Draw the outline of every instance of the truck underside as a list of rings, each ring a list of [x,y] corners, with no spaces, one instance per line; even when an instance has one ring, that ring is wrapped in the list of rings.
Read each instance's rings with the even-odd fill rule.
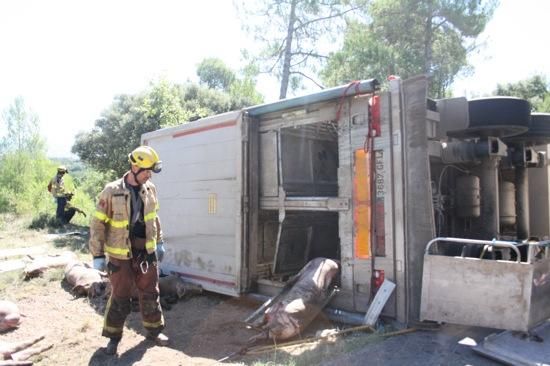
[[[385,313],[406,322],[423,319],[518,330],[527,330],[549,316],[548,283],[540,280],[550,273],[550,264],[544,239],[548,238],[548,201],[529,208],[529,185],[534,197],[548,191],[548,173],[544,151],[550,139],[545,123],[550,123],[549,116],[531,115],[527,101],[514,98],[492,98],[469,101],[461,97],[436,101],[426,98],[425,79],[394,83],[393,89],[380,95],[381,115],[379,134],[370,141],[368,131],[373,128],[371,100],[374,95],[357,96],[342,106],[340,100],[257,116],[259,139],[259,179],[258,252],[255,282],[258,292],[273,295],[289,275],[296,273],[311,259],[321,256],[339,260],[343,266],[339,282],[343,292],[331,305],[352,311],[365,311],[383,276],[397,283],[397,290],[386,306]],[[335,117],[334,110],[345,110],[341,118]],[[546,216],[546,226],[539,223]]]
[[[515,98],[492,98],[468,101],[464,98],[430,100],[427,96],[427,79],[423,76],[405,80],[391,80],[388,91],[380,92],[372,80],[306,96],[263,105],[144,135],[144,141],[158,150],[167,168],[155,181],[159,189],[165,235],[169,244],[163,269],[202,285],[205,289],[236,296],[249,291],[272,296],[312,258],[325,257],[340,261],[339,292],[329,306],[355,312],[365,312],[384,278],[397,284],[383,313],[405,323],[428,320],[520,330],[524,330],[549,317],[550,257],[547,247],[550,230],[549,170],[545,160],[550,140],[550,115],[531,113],[528,102]]]

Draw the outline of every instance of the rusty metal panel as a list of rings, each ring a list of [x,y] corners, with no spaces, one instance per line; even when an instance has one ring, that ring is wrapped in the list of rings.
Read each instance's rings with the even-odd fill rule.
[[[350,180],[339,180],[339,186],[340,197],[343,190],[349,191],[352,197],[350,211],[348,212],[352,227],[349,246],[350,254],[348,265],[352,269],[351,288],[353,290],[351,298],[353,306],[350,310],[365,312],[371,297],[372,283],[372,244],[370,232],[372,205],[370,201],[370,186],[372,177],[368,176],[367,160],[370,162],[370,157],[367,153],[360,154],[365,149],[369,130],[369,100],[371,96],[368,95],[352,99],[349,108],[348,134],[339,134],[340,139],[345,140],[347,144],[346,150],[341,152],[341,157],[344,153],[350,165]],[[344,231],[340,226],[340,235]]]
[[[403,90],[402,109],[403,107],[402,135],[403,147],[404,205],[405,253],[405,262],[407,314],[407,322],[418,320],[420,309],[420,296],[422,284],[422,267],[424,247],[427,242],[435,236],[435,227],[432,200],[430,168],[428,152],[428,140],[426,134],[426,117],[427,79],[424,75],[404,80],[402,86]]]
[[[544,259],[534,264],[471,258],[425,255],[421,307],[421,320],[425,320],[512,330],[526,331],[537,323],[550,317],[550,309],[548,295],[550,288],[550,282],[544,279],[550,274],[549,259]]]
[[[337,296],[337,300],[343,299],[345,303],[341,306],[347,309],[354,309],[353,290],[354,292],[353,253],[353,214],[352,210],[348,210],[339,212],[338,217],[341,257],[341,272],[340,276],[342,292],[349,296]],[[338,122],[339,129],[338,142],[338,159],[339,163],[338,172],[338,196],[342,198],[348,198],[351,202],[352,192],[352,168],[353,156],[349,138],[351,125],[349,100],[345,99],[342,109],[341,119]]]
[[[405,225],[404,190],[403,186],[405,165],[403,153],[402,132],[402,97],[401,80],[392,80],[389,92],[381,95],[381,114],[382,136],[387,136],[389,146],[380,151],[383,155],[380,163],[381,178],[385,188],[377,195],[384,196],[386,256],[385,260],[389,262],[385,267],[392,269],[387,271],[387,276],[396,284],[396,288],[391,299],[386,307],[385,311],[394,310],[390,314],[396,317],[398,321],[405,323],[407,319],[407,294],[405,270]],[[378,266],[384,263],[377,257]]]

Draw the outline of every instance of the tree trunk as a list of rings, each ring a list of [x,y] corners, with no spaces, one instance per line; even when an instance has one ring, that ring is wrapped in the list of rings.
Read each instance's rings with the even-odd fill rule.
[[[291,7],[289,17],[289,21],[287,31],[287,36],[285,42],[285,46],[283,58],[283,64],[281,82],[279,99],[285,99],[287,93],[289,81],[292,46],[293,39],[294,33],[294,25],[296,21],[295,8],[296,10],[296,2],[299,0],[293,0],[291,3]]]
[[[429,74],[431,70],[432,62],[432,40],[433,36],[432,21],[432,16],[431,11],[427,17],[425,25],[425,30],[424,53],[424,62],[425,60],[424,69],[424,73]]]

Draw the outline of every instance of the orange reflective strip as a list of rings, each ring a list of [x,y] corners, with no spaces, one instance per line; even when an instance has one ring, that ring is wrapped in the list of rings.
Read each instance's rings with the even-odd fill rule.
[[[370,154],[362,149],[358,149],[354,153],[355,158],[353,184],[354,188],[353,193],[353,198],[354,234],[354,240],[355,258],[366,259],[371,258],[371,245],[370,238],[371,218],[370,185],[371,176],[370,175]]]

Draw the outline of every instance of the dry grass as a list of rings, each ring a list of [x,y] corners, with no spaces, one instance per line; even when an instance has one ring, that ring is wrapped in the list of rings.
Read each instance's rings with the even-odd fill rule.
[[[119,357],[110,357],[103,354],[99,349],[106,344],[106,339],[100,336],[106,299],[73,298],[69,287],[63,280],[63,269],[48,270],[42,277],[24,281],[21,270],[4,273],[0,273],[0,298],[12,300],[17,303],[24,317],[21,326],[16,330],[0,335],[0,341],[16,341],[29,339],[43,333],[47,337],[40,344],[53,343],[53,348],[32,359],[37,366],[79,365],[99,366],[110,365],[207,365],[218,364],[216,360],[242,348],[255,332],[245,328],[241,321],[254,311],[256,304],[249,304],[237,299],[214,294],[207,294],[175,304],[171,311],[165,311],[166,327],[165,333],[172,339],[170,347],[155,347],[143,337],[143,330],[139,313],[132,313],[129,318],[119,350]],[[28,229],[29,221],[3,217],[6,224],[0,230],[0,249],[45,246],[49,254],[70,250],[75,251],[83,261],[90,261],[92,257],[87,252],[87,228],[72,226],[64,228],[33,230]],[[286,365],[290,366],[315,365],[332,358],[336,355],[353,351],[379,339],[364,335],[360,337],[352,336],[330,342],[322,342],[275,350],[266,354],[238,357],[232,362],[247,365]],[[321,328],[333,327],[327,320],[320,319],[317,326]],[[82,232],[84,235],[64,235],[65,232]]]

